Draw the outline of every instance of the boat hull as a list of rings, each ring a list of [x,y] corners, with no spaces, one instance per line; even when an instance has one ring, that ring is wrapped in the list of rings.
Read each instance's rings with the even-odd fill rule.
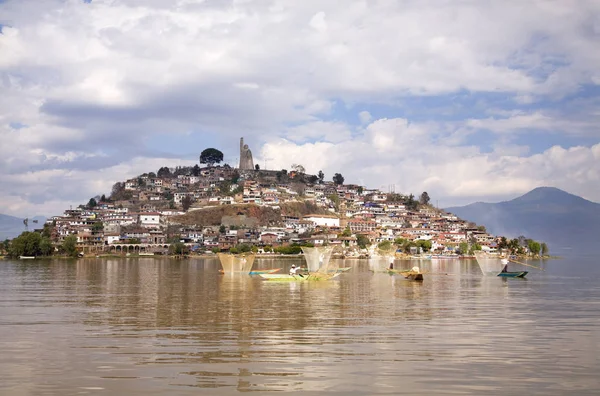
[[[323,281],[330,280],[336,277],[342,273],[326,274],[320,274],[312,273],[314,274],[304,275],[296,274],[298,275],[280,274],[258,274],[262,279],[268,281],[293,282],[316,281]]]
[[[270,274],[275,273],[281,270],[281,268],[278,268],[274,269],[259,269],[248,272],[249,275]],[[225,274],[225,271],[221,269],[219,269],[219,273],[221,274]]]
[[[271,269],[257,270],[253,270],[248,273],[251,275],[270,274],[273,274],[281,270],[281,268],[277,268],[275,269]]]
[[[518,278],[524,278],[528,273],[528,271],[513,271],[509,272],[500,272],[497,276],[501,277]]]
[[[395,275],[395,274],[404,276],[406,279],[418,281],[422,281],[424,280],[423,273],[419,272],[411,271],[404,271],[400,270],[388,269],[387,272],[391,275]]]

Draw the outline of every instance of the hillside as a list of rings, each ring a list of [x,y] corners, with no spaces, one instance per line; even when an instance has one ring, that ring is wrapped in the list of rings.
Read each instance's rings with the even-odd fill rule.
[[[484,203],[480,202],[461,207],[452,207],[444,209],[462,218],[480,224],[485,225],[488,231],[494,234],[515,237],[522,235],[548,244],[552,252],[556,254],[566,254],[570,251],[575,251],[581,253],[591,253],[600,239],[600,204],[595,203],[553,187],[539,187],[522,196],[509,201],[494,203]]]
[[[282,224],[282,215],[300,217],[309,214],[330,214],[332,213],[309,202],[292,202],[290,203],[284,203],[280,205],[281,210],[270,207],[249,204],[241,205],[224,205],[195,210],[193,210],[183,215],[171,217],[171,222],[183,225],[216,226],[221,224],[243,226],[274,226]]]

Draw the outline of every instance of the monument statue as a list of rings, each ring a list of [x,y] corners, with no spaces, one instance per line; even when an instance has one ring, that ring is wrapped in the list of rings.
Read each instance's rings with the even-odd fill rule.
[[[240,140],[240,155],[239,170],[254,170],[254,166],[253,161],[252,154],[247,144],[245,146],[243,136]]]

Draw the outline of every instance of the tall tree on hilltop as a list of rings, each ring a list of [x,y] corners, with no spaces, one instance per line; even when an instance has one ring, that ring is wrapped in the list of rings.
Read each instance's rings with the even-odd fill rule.
[[[430,198],[427,192],[423,192],[420,196],[419,202],[423,205],[427,205],[430,201]]]
[[[92,198],[88,201],[87,207],[91,209],[97,206],[97,202],[96,199]]]
[[[418,202],[413,198],[415,198],[413,194],[409,194],[405,202],[406,207],[410,210],[416,210],[418,206]]]
[[[220,151],[214,148],[208,148],[204,150],[203,150],[201,154],[199,159],[201,164],[206,164],[212,167],[215,163],[219,163],[223,161],[223,153]]]
[[[157,175],[157,177],[162,178],[167,178],[171,176],[171,173],[169,168],[167,167],[162,167],[158,170]]]
[[[344,178],[340,173],[335,173],[335,175],[333,177],[333,182],[338,185],[343,185],[345,179]]]
[[[321,171],[323,170],[319,170],[318,175],[319,184],[322,184],[324,181],[325,176],[323,172]]]

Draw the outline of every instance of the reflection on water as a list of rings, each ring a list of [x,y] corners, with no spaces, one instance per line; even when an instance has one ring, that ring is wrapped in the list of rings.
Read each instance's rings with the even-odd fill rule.
[[[434,260],[417,262],[426,275],[423,282],[411,282],[399,276],[370,272],[368,261],[348,260],[339,265],[354,267],[333,282],[265,282],[256,277],[238,273],[220,275],[218,259],[178,260],[145,258],[71,261],[0,262],[0,395],[63,394],[196,394],[199,388],[209,388],[212,395],[242,391],[308,391],[350,394],[480,394],[487,391],[497,394],[592,394],[600,390],[598,378],[600,330],[598,276],[586,276],[584,261],[567,263],[580,269],[563,276],[565,261],[545,263],[547,271],[530,273],[529,279],[505,279],[482,276],[476,263],[465,260]],[[302,258],[258,260],[254,267],[287,269]],[[411,268],[416,262],[396,262],[396,268]]]

